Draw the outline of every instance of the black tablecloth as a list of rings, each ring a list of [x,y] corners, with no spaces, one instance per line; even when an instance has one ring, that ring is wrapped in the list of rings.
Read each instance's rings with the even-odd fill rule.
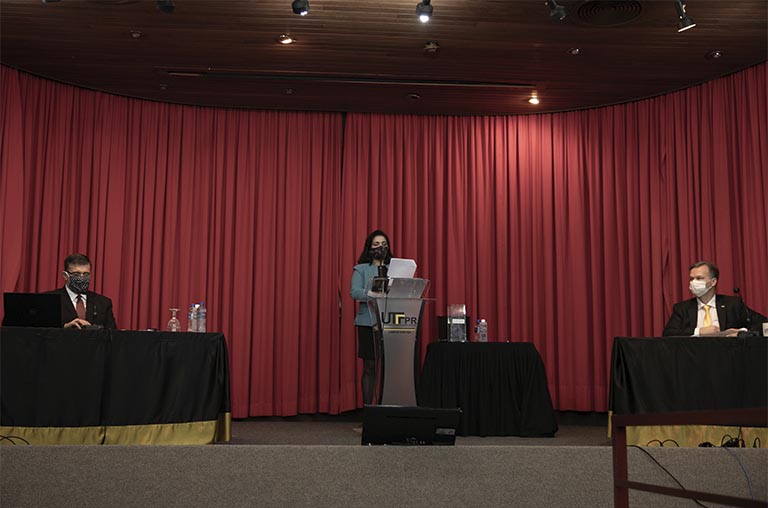
[[[230,411],[228,358],[224,336],[219,333],[186,333],[86,330],[80,331],[55,328],[19,328],[7,327],[0,330],[0,425],[16,427],[74,427],[160,424],[211,421]]]
[[[459,434],[484,436],[501,435],[528,436],[552,436],[558,430],[543,363],[532,343],[494,343],[438,342],[429,345],[421,377],[418,400],[420,406],[445,408],[462,408]]]
[[[616,414],[660,413],[678,411],[768,407],[768,341],[764,338],[629,338],[615,337],[612,354],[609,408]]]

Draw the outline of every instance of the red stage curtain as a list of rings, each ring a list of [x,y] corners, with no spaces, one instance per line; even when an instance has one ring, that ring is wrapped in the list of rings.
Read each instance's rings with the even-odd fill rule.
[[[60,285],[61,259],[70,252],[85,251],[94,261],[94,289],[114,298],[119,326],[131,328],[164,327],[171,306],[204,299],[209,309],[209,327],[227,334],[231,358],[233,417],[343,411],[360,405],[349,282],[353,265],[368,231],[379,226],[389,232],[396,255],[416,258],[420,275],[432,281],[424,336],[434,337],[434,316],[451,303],[467,303],[470,314],[489,319],[491,339],[534,341],[545,362],[555,404],[559,409],[606,410],[610,343],[613,335],[657,335],[674,302],[687,297],[687,264],[702,257],[720,264],[722,292],[738,286],[751,306],[767,312],[768,194],[766,68],[764,64],[702,86],[635,103],[580,112],[516,117],[430,117],[354,114],[278,113],[199,108],[122,98],[61,85],[2,68],[0,220],[2,290],[46,290]]]
[[[344,170],[344,245],[359,245],[373,224],[390,233],[395,254],[419,260],[419,276],[432,280],[431,295],[437,300],[427,308],[425,325],[434,328],[434,314],[444,314],[449,303],[466,303],[471,316],[487,318],[491,340],[533,341],[544,359],[555,405],[561,410],[606,410],[610,355],[613,336],[659,336],[674,303],[688,297],[687,265],[698,259],[712,260],[721,267],[720,291],[729,294],[736,285],[751,307],[768,312],[768,225],[768,166],[767,162],[766,65],[761,65],[729,77],[666,96],[618,106],[569,113],[508,117],[431,117],[349,114],[345,131]],[[354,305],[345,299],[342,322],[344,337],[351,337]],[[343,266],[352,266],[358,250],[346,248]],[[348,284],[351,272],[347,270],[342,285]]]
[[[23,193],[25,169],[24,158],[24,117],[22,109],[22,94],[18,72],[6,72],[6,67],[0,67],[2,91],[0,114],[0,267],[0,288],[4,291],[15,289],[17,283],[18,275],[22,268],[22,252],[20,248],[20,242],[24,232],[29,230],[29,226],[24,223],[24,213],[19,200]]]
[[[47,290],[61,285],[61,261],[70,252],[86,252],[94,262],[94,289],[114,299],[118,326],[137,329],[165,327],[171,306],[180,306],[183,325],[189,302],[204,300],[208,308],[208,329],[223,331],[229,340],[233,416],[338,412],[355,406],[356,383],[354,370],[342,380],[339,365],[355,356],[339,343],[337,263],[341,247],[338,238],[342,115],[242,111],[189,107],[122,98],[38,79],[3,67],[3,76],[3,110],[2,233],[3,290]],[[15,215],[24,216],[23,228],[16,228]]]

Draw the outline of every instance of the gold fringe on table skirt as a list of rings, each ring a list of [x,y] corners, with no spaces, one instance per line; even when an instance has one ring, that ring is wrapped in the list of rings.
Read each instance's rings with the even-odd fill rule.
[[[30,427],[0,426],[0,444],[5,445],[43,444],[54,445],[102,444],[123,445],[183,445],[210,444],[214,442],[228,442],[231,438],[231,413],[222,413],[217,420],[194,422],[137,425],[78,427]]]

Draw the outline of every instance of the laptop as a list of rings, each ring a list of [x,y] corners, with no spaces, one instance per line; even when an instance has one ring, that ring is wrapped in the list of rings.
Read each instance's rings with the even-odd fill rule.
[[[61,297],[57,294],[29,293],[3,293],[4,305],[4,315],[2,326],[37,327],[61,327]]]

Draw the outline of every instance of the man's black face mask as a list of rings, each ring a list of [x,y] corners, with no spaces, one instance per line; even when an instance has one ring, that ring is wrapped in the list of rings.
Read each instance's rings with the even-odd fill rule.
[[[90,279],[90,275],[85,275],[77,273],[68,273],[68,279],[67,286],[74,292],[80,294],[87,292],[89,287]]]

